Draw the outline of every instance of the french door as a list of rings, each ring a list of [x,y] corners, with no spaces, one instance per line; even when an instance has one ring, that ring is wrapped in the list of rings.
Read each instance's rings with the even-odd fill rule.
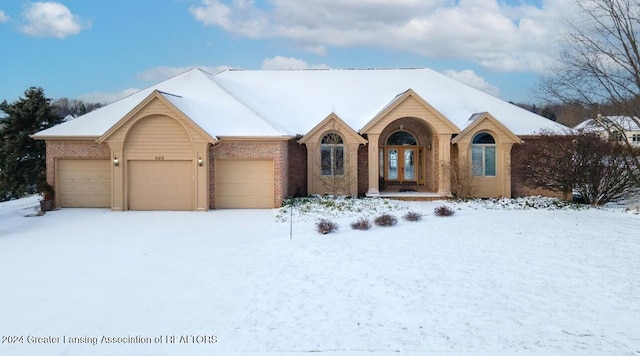
[[[407,147],[386,147],[385,149],[386,165],[385,180],[389,181],[406,182],[417,182],[422,179],[422,159],[423,155],[417,146]]]

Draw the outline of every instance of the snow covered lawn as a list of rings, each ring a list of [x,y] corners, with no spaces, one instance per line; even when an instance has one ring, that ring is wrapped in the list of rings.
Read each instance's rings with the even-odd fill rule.
[[[371,207],[356,213],[342,212],[332,219],[340,224],[338,232],[321,236],[314,229],[315,219],[336,213],[328,211],[295,213],[291,240],[287,213],[270,210],[223,210],[204,212],[114,212],[104,209],[65,209],[30,218],[36,198],[0,203],[0,355],[168,355],[249,353],[294,355],[313,352],[325,355],[450,354],[636,354],[640,353],[640,216],[617,209],[525,209],[476,203],[450,204],[457,212],[451,217],[436,217],[431,213],[440,202],[411,202]],[[353,231],[348,225],[374,208],[397,215],[398,225],[386,228],[374,226],[368,231]],[[425,214],[419,222],[407,222],[400,218],[408,209]]]

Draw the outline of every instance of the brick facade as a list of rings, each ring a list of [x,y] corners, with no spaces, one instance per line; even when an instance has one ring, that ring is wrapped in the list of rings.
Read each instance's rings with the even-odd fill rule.
[[[432,137],[426,125],[418,119],[412,118],[402,118],[394,121],[385,128],[380,135],[379,144],[380,147],[385,145],[389,136],[397,131],[406,131],[414,135],[417,141],[417,146],[425,146],[431,143]]]
[[[289,171],[287,164],[289,156],[289,141],[227,141],[221,140],[221,144],[211,147],[210,150],[210,207],[215,207],[215,165],[216,159],[273,159],[274,163],[274,194],[275,198],[274,205],[279,207],[289,191],[288,179]]]
[[[306,145],[300,144],[297,142],[301,137],[297,137],[288,141],[288,169],[289,189],[286,197],[299,197],[308,195],[307,178],[307,152]]]
[[[98,144],[93,141],[46,141],[46,156],[47,178],[47,182],[53,186],[55,186],[55,165],[56,159],[110,159],[111,151],[109,147],[106,143]]]
[[[358,149],[358,196],[364,196],[368,190],[369,186],[368,169],[368,145],[360,145]]]

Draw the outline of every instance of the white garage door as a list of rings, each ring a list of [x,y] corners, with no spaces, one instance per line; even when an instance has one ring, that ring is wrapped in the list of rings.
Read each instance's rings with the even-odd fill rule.
[[[168,161],[129,161],[127,166],[128,172],[128,210],[193,210],[194,202],[194,177],[192,161]]]
[[[111,207],[111,169],[109,160],[75,160],[65,159],[57,161],[57,165],[56,192],[58,203],[61,207]]]
[[[216,208],[274,208],[274,165],[273,160],[217,160],[215,164],[215,178]]]

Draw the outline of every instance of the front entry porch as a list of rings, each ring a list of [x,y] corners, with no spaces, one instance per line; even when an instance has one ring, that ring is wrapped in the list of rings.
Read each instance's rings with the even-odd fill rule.
[[[385,126],[379,135],[369,134],[369,153],[372,153],[372,146],[378,147],[374,163],[370,158],[369,174],[377,173],[376,179],[378,184],[371,184],[367,196],[391,196],[405,199],[418,200],[432,200],[451,196],[448,173],[450,157],[449,143],[451,134],[439,134],[434,127],[427,123],[418,119],[405,117],[393,121]]]
[[[418,193],[425,189],[438,197],[451,197],[450,173],[451,155],[451,138],[460,132],[459,128],[410,89],[397,97],[359,132],[366,136],[368,141],[368,196],[381,195],[381,192],[394,190],[398,193],[412,193],[408,191],[401,192],[387,187],[409,184],[415,186]]]
[[[407,201],[432,201],[450,199],[452,195],[442,195],[435,192],[425,191],[421,191],[418,190],[414,191],[381,191],[376,197],[391,199]]]

